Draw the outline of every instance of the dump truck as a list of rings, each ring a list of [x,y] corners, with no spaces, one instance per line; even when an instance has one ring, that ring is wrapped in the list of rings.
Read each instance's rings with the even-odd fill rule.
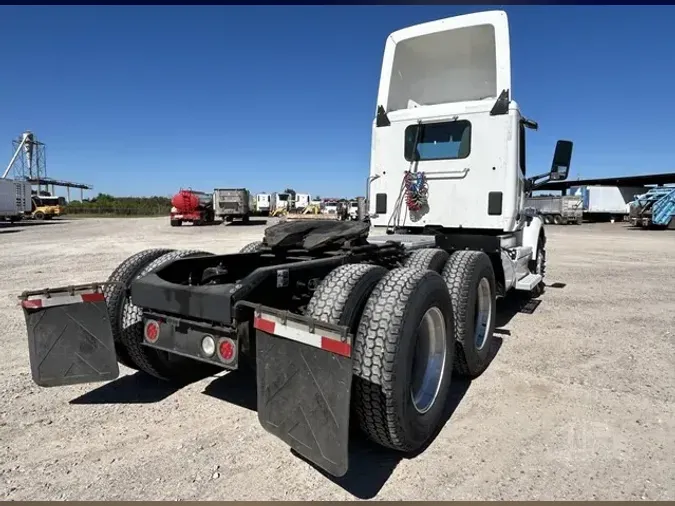
[[[246,223],[249,221],[252,210],[250,204],[250,192],[244,188],[215,188],[213,196],[214,206],[216,216],[222,219],[223,223],[232,223],[235,219],[239,219]]]
[[[262,427],[318,467],[335,476],[343,476],[349,468],[349,430],[358,429],[378,445],[406,454],[424,451],[443,425],[453,375],[477,379],[493,360],[496,299],[516,291],[535,297],[543,292],[546,264],[546,236],[542,218],[524,208],[525,194],[552,180],[565,180],[571,163],[572,141],[560,140],[556,145],[550,171],[526,178],[525,132],[538,128],[536,122],[525,117],[512,97],[508,19],[503,11],[490,11],[430,22],[397,31],[387,38],[373,124],[367,221],[298,220],[268,226],[262,238],[235,253],[215,254],[200,250],[147,249],[122,262],[106,281],[23,292],[20,298],[25,316],[33,380],[42,387],[115,380],[121,364],[166,381],[185,383],[225,370],[234,375],[248,370],[256,383],[258,419]]]
[[[558,225],[575,224],[582,224],[583,220],[583,201],[581,196],[533,196],[527,197],[525,204],[526,208],[532,208],[541,216],[545,224],[554,224]]]

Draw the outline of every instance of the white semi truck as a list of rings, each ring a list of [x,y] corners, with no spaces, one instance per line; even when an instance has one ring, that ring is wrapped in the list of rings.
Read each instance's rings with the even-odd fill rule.
[[[170,382],[188,382],[223,370],[254,369],[257,386],[258,417],[262,426],[316,465],[339,477],[348,471],[350,427],[357,427],[377,444],[402,452],[418,452],[428,445],[443,424],[453,374],[476,378],[489,366],[494,342],[496,299],[516,290],[535,296],[541,293],[545,276],[546,237],[541,217],[525,212],[524,195],[545,181],[566,179],[572,154],[572,142],[558,141],[549,173],[528,178],[525,159],[526,132],[537,124],[524,117],[512,94],[508,20],[504,11],[490,11],[426,23],[391,33],[386,42],[373,128],[369,191],[369,221],[296,220],[267,227],[263,238],[234,254],[213,254],[197,250],[148,249],[128,258],[111,274],[108,285],[99,283],[24,292],[21,297],[26,320],[33,379],[41,387],[116,379],[119,373],[118,362]]]

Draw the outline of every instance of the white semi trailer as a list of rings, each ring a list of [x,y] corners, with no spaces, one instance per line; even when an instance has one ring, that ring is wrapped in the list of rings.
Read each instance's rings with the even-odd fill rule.
[[[541,218],[526,211],[523,197],[542,183],[567,178],[573,143],[558,140],[549,173],[527,177],[525,160],[526,132],[537,124],[524,117],[512,94],[508,20],[504,11],[490,11],[436,21],[393,32],[386,41],[373,130],[369,191],[369,221],[297,220],[270,226],[261,240],[248,245],[238,254],[219,255],[193,250],[148,249],[128,258],[111,274],[111,285],[91,284],[22,293],[34,382],[45,387],[114,379],[119,373],[118,362],[171,382],[190,381],[223,370],[255,369],[258,418],[262,426],[316,465],[337,476],[345,475],[349,464],[349,432],[357,427],[379,445],[405,453],[423,451],[443,425],[453,374],[476,378],[489,366],[494,339],[496,299],[515,289],[535,296],[543,290],[547,238]],[[57,352],[50,350],[58,336]],[[64,329],[57,337],[52,328]]]
[[[13,222],[21,220],[25,216],[30,214],[32,209],[31,190],[31,184],[26,181],[22,181],[5,178],[0,178],[0,219]]]
[[[570,193],[581,198],[583,202],[583,210],[584,218],[593,221],[605,221],[618,219],[622,220],[628,216],[630,209],[630,203],[635,200],[636,196],[643,194],[649,189],[644,186],[633,187],[613,186],[587,185],[586,186],[574,187],[570,188]]]

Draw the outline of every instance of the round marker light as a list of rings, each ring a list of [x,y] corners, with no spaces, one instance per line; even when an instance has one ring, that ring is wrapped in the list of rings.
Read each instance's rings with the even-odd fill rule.
[[[201,348],[202,352],[205,356],[210,357],[215,353],[216,349],[216,345],[215,341],[213,337],[209,335],[205,335],[202,339],[201,344]]]
[[[149,320],[145,325],[145,332],[144,330],[145,337],[148,342],[153,343],[157,341],[159,337],[160,332],[160,328],[158,323],[153,320]]]
[[[218,353],[221,360],[226,363],[229,363],[233,361],[236,355],[236,346],[233,340],[228,338],[224,338],[219,342],[218,349]]]

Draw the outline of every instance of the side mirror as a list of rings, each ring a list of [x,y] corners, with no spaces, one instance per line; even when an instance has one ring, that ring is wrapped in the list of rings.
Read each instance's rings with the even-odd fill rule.
[[[553,181],[561,181],[567,179],[571,162],[573,142],[564,140],[560,140],[557,142],[550,173],[550,179]]]

